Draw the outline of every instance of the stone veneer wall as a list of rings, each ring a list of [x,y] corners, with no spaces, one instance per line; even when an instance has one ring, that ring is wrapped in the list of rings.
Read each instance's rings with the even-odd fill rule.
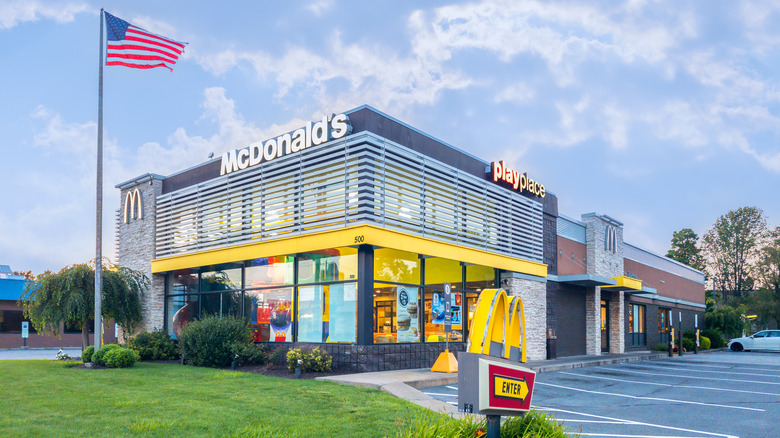
[[[119,249],[118,265],[143,272],[151,281],[150,287],[142,298],[142,313],[144,320],[140,329],[148,331],[164,328],[164,275],[151,273],[151,262],[155,257],[156,209],[156,198],[162,193],[162,180],[148,174],[146,178],[138,178],[139,184],[120,190],[121,199],[118,232]],[[127,193],[138,189],[142,199],[143,219],[131,219],[128,214],[128,223],[122,222]]]
[[[526,326],[527,360],[546,360],[547,296],[546,283],[542,281],[536,281],[513,277],[511,273],[502,277],[502,281],[505,280],[509,283],[503,286],[511,296],[519,296],[523,301]]]
[[[333,358],[332,369],[346,370],[357,372],[366,372],[399,370],[421,368],[431,368],[439,356],[445,349],[445,343],[376,344],[372,345],[296,343],[291,345],[287,344],[283,348],[290,346],[294,348],[311,348],[318,347],[329,353]],[[457,358],[458,352],[465,351],[465,342],[449,342],[449,349]]]
[[[616,353],[620,354],[625,352],[625,335],[626,331],[625,318],[624,292],[621,291],[617,292],[610,292],[609,305],[609,329],[610,345],[609,347],[610,353]]]
[[[618,224],[600,215],[590,214],[583,215],[581,219],[586,225],[586,247],[587,273],[607,277],[624,276],[623,226]],[[624,349],[624,338],[623,293],[602,291],[600,287],[594,287],[595,291],[586,293],[587,328],[586,339],[586,350],[588,355],[601,355],[601,346],[600,303],[602,299],[609,299],[609,312],[610,344],[609,349],[611,353],[622,353]],[[605,249],[605,241],[606,229],[609,224],[616,228],[616,249],[614,253]]]
[[[585,295],[586,319],[586,355],[601,355],[601,287],[595,287],[588,290]]]

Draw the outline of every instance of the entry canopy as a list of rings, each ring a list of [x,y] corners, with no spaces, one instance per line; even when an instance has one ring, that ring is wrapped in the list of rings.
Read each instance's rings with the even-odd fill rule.
[[[617,281],[614,279],[592,274],[578,274],[576,275],[567,275],[555,277],[551,275],[547,277],[552,281],[584,287],[605,286],[612,286],[617,285]]]
[[[602,286],[602,288],[611,291],[623,291],[626,293],[648,293],[643,290],[642,282],[641,280],[625,276],[620,276],[616,277],[609,277],[615,280],[616,284],[612,286]]]

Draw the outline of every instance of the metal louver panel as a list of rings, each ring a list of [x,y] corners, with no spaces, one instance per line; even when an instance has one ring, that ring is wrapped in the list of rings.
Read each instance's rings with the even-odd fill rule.
[[[542,204],[370,133],[362,132],[340,140],[332,141],[304,151],[157,197],[156,254],[158,258],[299,235],[360,224],[371,224],[411,234],[538,262],[543,258]]]

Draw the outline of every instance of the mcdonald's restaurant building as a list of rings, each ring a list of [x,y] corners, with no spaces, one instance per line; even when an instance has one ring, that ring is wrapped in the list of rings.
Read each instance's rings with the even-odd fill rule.
[[[444,286],[449,282],[452,325],[449,350],[463,351],[481,290],[501,288],[523,300],[528,359],[646,350],[668,340],[671,314],[675,328],[691,329],[703,325],[704,279],[701,272],[623,241],[623,224],[610,216],[591,213],[575,219],[559,214],[556,195],[535,179],[532,170],[512,169],[503,161],[485,162],[366,105],[341,114],[326,116],[295,131],[248,145],[205,163],[168,176],[146,174],[116,186],[121,192],[117,239],[120,264],[146,273],[153,282],[142,303],[146,330],[163,329],[175,337],[188,322],[207,314],[246,317],[254,329],[254,341],[288,346],[319,345],[333,355],[335,367],[364,371],[430,367],[445,347]]]

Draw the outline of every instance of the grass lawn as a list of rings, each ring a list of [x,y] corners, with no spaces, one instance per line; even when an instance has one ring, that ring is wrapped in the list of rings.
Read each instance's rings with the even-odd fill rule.
[[[62,362],[43,360],[0,360],[0,397],[2,408],[0,419],[0,437],[23,436],[133,436],[324,437],[374,437],[395,436],[403,425],[425,410],[379,391],[321,381],[280,379],[253,374],[160,363],[139,363],[128,369],[75,369]]]

